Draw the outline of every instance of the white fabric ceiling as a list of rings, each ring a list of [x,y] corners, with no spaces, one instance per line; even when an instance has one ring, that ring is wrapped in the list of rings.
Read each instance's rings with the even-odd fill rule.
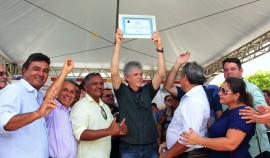
[[[36,52],[41,52],[51,57],[53,67],[61,67],[65,58],[69,56],[73,59],[77,68],[96,68],[105,69],[109,68],[113,47],[116,24],[117,0],[4,0],[0,0],[0,53],[12,62],[21,65],[27,58],[29,54]],[[119,14],[151,15],[155,15],[157,24],[157,29],[160,30],[164,48],[167,68],[169,70],[174,62],[179,53],[187,50],[192,53],[191,60],[195,60],[201,65],[205,66],[236,49],[265,32],[269,31],[270,25],[270,0],[163,0],[120,0],[119,9]],[[154,45],[151,40],[141,39],[125,39],[124,47],[121,51],[120,69],[127,61],[134,60],[138,60],[144,65],[144,69],[156,69],[156,54]],[[90,33],[98,34],[96,36]]]

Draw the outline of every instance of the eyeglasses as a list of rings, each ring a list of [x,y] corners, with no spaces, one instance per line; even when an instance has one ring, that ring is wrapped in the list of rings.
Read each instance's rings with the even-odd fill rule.
[[[4,73],[7,77],[8,76],[8,72],[6,71],[0,71],[0,76],[4,76]]]
[[[114,97],[114,94],[105,94],[107,95],[103,95],[103,97]]]
[[[232,94],[233,94],[233,92],[229,92],[229,91],[221,87],[220,86],[220,91],[223,95]]]
[[[176,101],[174,100],[168,99],[167,102],[171,102],[172,103]]]
[[[101,109],[101,113],[104,119],[107,120],[107,115],[104,109],[100,106],[99,106]]]

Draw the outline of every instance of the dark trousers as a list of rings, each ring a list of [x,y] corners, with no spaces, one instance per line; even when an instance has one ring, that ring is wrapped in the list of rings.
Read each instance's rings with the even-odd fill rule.
[[[119,152],[119,148],[120,140],[118,136],[117,138],[113,138],[111,141],[111,149],[110,158],[119,158],[120,156]]]
[[[200,149],[195,149],[189,152],[185,152],[177,156],[176,158],[207,158],[211,157],[209,155],[209,149],[205,148],[198,148]]]
[[[119,145],[120,153],[120,158],[157,158],[159,157],[158,152],[158,147],[157,143],[154,143],[142,145],[131,144],[120,141],[120,147]]]

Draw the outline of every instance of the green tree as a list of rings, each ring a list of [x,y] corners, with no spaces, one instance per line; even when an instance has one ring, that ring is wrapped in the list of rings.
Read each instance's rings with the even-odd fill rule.
[[[246,77],[244,78],[248,81],[256,85],[262,90],[270,90],[270,71],[265,72],[259,71],[257,72],[253,75]]]

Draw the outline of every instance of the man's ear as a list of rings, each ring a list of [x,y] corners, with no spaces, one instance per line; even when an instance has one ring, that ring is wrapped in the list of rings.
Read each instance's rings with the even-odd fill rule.
[[[240,72],[243,73],[243,68],[242,69],[241,67]]]
[[[22,74],[24,74],[27,70],[28,69],[24,68],[22,70]]]
[[[87,84],[85,83],[83,86],[84,88],[85,93],[87,89]]]
[[[126,82],[129,82],[129,78],[130,77],[126,76],[125,77]]]
[[[188,81],[188,79],[186,75],[186,73],[183,77],[184,81]]]

